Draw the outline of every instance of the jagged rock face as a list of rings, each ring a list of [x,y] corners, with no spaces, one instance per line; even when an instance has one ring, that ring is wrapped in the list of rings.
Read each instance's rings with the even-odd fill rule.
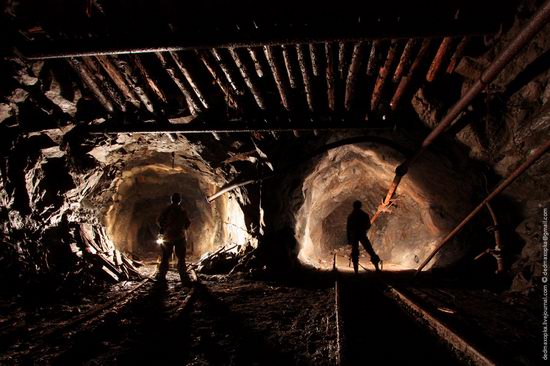
[[[363,204],[363,209],[372,216],[384,196],[393,177],[395,168],[404,157],[387,146],[372,144],[361,144],[341,147],[330,151],[319,160],[314,170],[305,177],[302,189],[304,201],[296,217],[296,230],[301,247],[300,258],[314,262],[315,257],[334,249],[347,245],[346,230],[346,220],[352,209],[352,202],[359,199]],[[399,187],[395,206],[390,213],[383,213],[370,230],[369,237],[379,255],[388,262],[408,268],[416,267],[418,259],[425,259],[437,243],[465,213],[469,206],[464,204],[472,200],[472,180],[453,170],[442,157],[427,155],[413,166]],[[438,265],[446,265],[460,258],[464,249],[449,245],[449,249],[441,254],[437,260]]]
[[[550,71],[548,67],[548,51],[550,47],[550,24],[547,24],[505,68],[487,90],[455,125],[456,139],[468,149],[470,157],[489,165],[497,176],[494,180],[507,176],[536,148],[542,144],[550,133]],[[512,290],[527,293],[535,290],[541,274],[541,227],[542,207],[548,207],[548,168],[550,158],[547,153],[540,161],[529,169],[495,201],[513,203],[513,209],[496,211],[499,218],[510,231],[503,237],[507,261],[512,262],[509,273],[512,278]],[[464,57],[455,72],[462,77],[462,95],[475,82],[499,52],[503,50],[528,22],[536,9],[540,6],[540,2],[528,0],[520,3],[515,20],[511,27],[491,40],[494,44],[487,52],[477,57]],[[413,100],[413,105],[420,119],[428,126],[433,127],[442,116],[440,112],[449,108],[453,101],[442,106],[440,101],[419,92]]]

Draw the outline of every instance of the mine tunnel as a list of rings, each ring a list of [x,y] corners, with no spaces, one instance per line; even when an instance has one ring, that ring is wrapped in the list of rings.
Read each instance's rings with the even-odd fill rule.
[[[550,1],[395,0],[363,3],[345,0],[337,3],[220,1],[206,0],[201,2],[108,0],[3,1],[0,18],[0,217],[0,365],[155,364],[210,365],[536,365],[548,360],[548,236],[550,117]]]

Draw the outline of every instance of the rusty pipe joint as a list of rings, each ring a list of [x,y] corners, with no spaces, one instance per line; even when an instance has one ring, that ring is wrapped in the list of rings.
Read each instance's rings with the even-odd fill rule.
[[[396,167],[395,172],[396,176],[402,177],[406,175],[408,172],[408,165],[404,163]]]

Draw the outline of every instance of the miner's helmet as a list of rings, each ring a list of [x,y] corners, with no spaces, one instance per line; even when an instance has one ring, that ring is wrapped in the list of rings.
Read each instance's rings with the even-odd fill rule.
[[[179,193],[175,192],[177,193],[173,193],[171,197],[171,202],[175,204],[179,204],[181,202],[181,198]]]
[[[358,201],[354,201],[353,204],[353,208],[356,209],[360,209],[362,207],[362,203],[361,202],[357,200]]]

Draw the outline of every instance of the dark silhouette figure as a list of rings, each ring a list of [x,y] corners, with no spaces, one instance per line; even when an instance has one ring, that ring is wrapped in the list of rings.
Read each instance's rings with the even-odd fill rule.
[[[367,237],[367,233],[371,226],[369,215],[361,209],[362,205],[360,201],[355,201],[353,204],[353,210],[347,220],[347,236],[348,242],[352,247],[352,251],[351,256],[354,267],[354,270],[356,274],[358,273],[359,253],[359,242],[360,242],[369,255],[371,260],[377,271],[380,270],[379,265],[380,259],[374,251],[370,242]]]
[[[186,252],[186,241],[185,230],[190,226],[190,221],[186,212],[180,205],[181,201],[181,197],[178,193],[174,193],[171,197],[171,204],[162,212],[157,221],[159,232],[163,238],[160,243],[162,251],[162,257],[158,269],[157,280],[161,281],[165,281],[169,265],[169,260],[174,249],[178,260],[177,268],[182,282],[187,281],[188,277],[186,270],[186,264],[185,260]]]

